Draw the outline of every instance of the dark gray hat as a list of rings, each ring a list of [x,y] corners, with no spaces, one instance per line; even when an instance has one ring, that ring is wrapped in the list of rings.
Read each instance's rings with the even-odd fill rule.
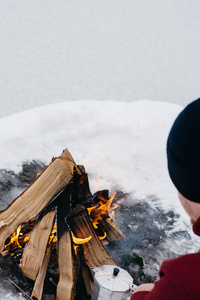
[[[170,176],[174,184],[180,193],[186,198],[190,200],[195,202],[200,203],[200,98],[199,98],[188,105],[179,115],[176,119],[170,131],[167,143],[167,148],[168,168]]]

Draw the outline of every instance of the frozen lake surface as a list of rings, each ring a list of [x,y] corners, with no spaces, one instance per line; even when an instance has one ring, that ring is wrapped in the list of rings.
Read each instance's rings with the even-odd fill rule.
[[[181,0],[171,0],[165,1],[153,0],[127,1],[118,0],[102,1],[90,0],[86,3],[81,0],[73,1],[30,1],[23,0],[19,1],[10,0],[0,2],[0,30],[1,34],[0,43],[0,102],[1,106],[0,117],[37,106],[57,102],[85,99],[127,101],[134,101],[140,99],[148,99],[154,101],[163,101],[176,103],[184,105],[199,97],[200,62],[199,57],[200,37],[199,33],[200,23],[199,15],[200,5],[198,0],[185,1]]]

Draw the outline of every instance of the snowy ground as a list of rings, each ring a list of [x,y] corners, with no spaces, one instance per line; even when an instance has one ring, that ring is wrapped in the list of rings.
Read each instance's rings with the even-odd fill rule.
[[[36,108],[0,119],[0,135],[1,139],[0,158],[0,169],[12,170],[16,172],[21,171],[22,163],[26,161],[37,160],[47,163],[54,156],[59,156],[64,148],[68,148],[77,164],[83,164],[88,172],[92,192],[105,188],[111,191],[119,190],[129,194],[129,205],[133,205],[138,200],[147,200],[152,208],[158,208],[167,212],[171,210],[181,215],[176,225],[178,230],[186,230],[192,235],[189,229],[189,219],[183,211],[178,201],[176,191],[168,176],[165,147],[168,133],[172,124],[182,107],[176,104],[164,103],[143,100],[129,103],[113,101],[77,101],[54,104]],[[191,251],[195,248],[191,245],[186,251]]]
[[[176,197],[175,190],[168,176],[165,151],[167,136],[173,121],[182,108],[178,105],[143,100],[135,102],[127,103],[112,101],[80,101],[60,103],[36,108],[0,119],[0,128],[1,146],[0,153],[1,159],[0,168],[20,172],[23,161],[40,160],[46,163],[54,156],[59,156],[64,148],[68,148],[77,164],[83,164],[89,174],[92,190],[104,188],[114,189],[118,188],[139,198],[143,198],[150,194],[156,194],[161,200],[163,207],[177,207],[174,197]]]
[[[165,149],[167,136],[172,123],[182,107],[168,102],[184,105],[199,97],[199,77],[200,73],[199,56],[200,37],[199,33],[200,21],[199,14],[200,2],[196,0],[170,0],[166,1],[154,0],[127,1],[115,0],[88,0],[87,4],[81,0],[71,1],[60,0],[56,1],[9,1],[0,1],[0,103],[1,107],[0,114],[0,168],[19,172],[24,161],[35,159],[46,163],[54,156],[59,156],[64,148],[69,148],[77,164],[84,164],[89,175],[90,183],[93,192],[102,188],[107,188],[112,191],[119,190],[129,194],[130,205],[139,199],[147,201],[153,209],[160,208],[164,211],[172,210],[181,215],[175,228],[186,230],[192,235],[188,218],[179,204],[176,191],[169,178],[167,170]],[[4,285],[0,282],[0,299],[14,299]],[[170,243],[170,247],[180,250],[181,244],[177,238],[175,243]],[[2,199],[0,206],[4,207],[8,199]],[[137,101],[137,99],[150,99],[151,101]],[[182,250],[193,251],[192,243],[191,248]],[[96,99],[82,101],[78,99]],[[18,192],[15,188],[13,196]],[[49,104],[46,106],[34,107]]]
[[[169,0],[165,1],[155,0],[141,0],[137,1],[129,0],[102,0],[74,1],[57,0],[31,1],[19,0],[0,1],[0,103],[1,107],[0,116],[31,108],[37,106],[62,101],[85,99],[128,101],[134,101],[138,99],[149,99],[153,101],[163,101],[183,104],[184,105],[199,97],[200,62],[199,57],[200,35],[199,36],[200,21],[199,14],[200,4],[199,0]]]

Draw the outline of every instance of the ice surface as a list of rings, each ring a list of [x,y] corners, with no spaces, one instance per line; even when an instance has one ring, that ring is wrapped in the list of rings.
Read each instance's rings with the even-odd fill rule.
[[[0,61],[0,101],[1,107],[0,116],[37,106],[55,102],[82,99],[132,101],[143,99],[181,103],[185,104],[199,97],[199,88],[200,66],[199,55],[200,37],[199,33],[200,23],[199,14],[200,4],[198,0],[185,1],[181,0],[170,0],[166,1],[154,0],[127,1],[117,0],[88,0],[86,4],[81,0],[71,1],[59,0],[59,4],[53,0],[43,1],[10,0],[0,2],[0,30],[1,34]]]

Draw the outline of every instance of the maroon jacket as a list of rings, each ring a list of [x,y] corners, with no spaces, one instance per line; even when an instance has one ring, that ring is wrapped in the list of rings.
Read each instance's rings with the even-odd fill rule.
[[[188,254],[171,260],[165,261],[162,264],[159,273],[160,279],[155,282],[155,286],[151,292],[143,291],[138,291],[132,295],[131,300],[180,300],[200,300],[200,253],[196,253],[194,254]],[[193,229],[194,233],[200,236],[200,218],[193,224]]]

